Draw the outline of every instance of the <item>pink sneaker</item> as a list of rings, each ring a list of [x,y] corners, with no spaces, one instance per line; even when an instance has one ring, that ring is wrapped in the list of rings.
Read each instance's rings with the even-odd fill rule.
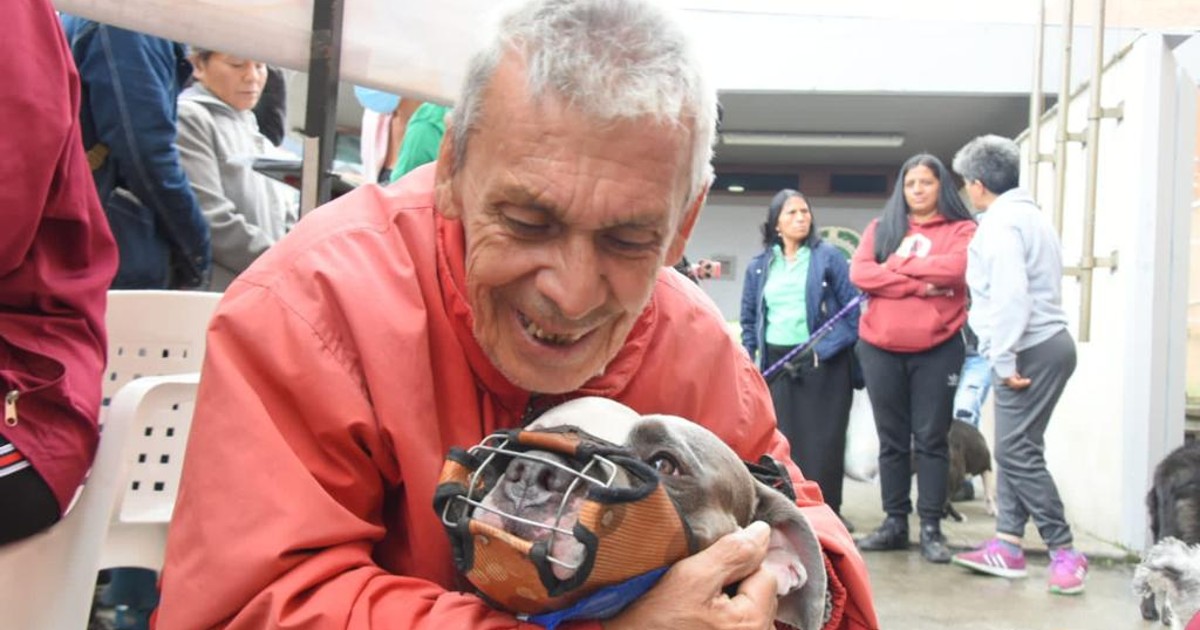
[[[1048,572],[1048,588],[1052,593],[1069,595],[1083,593],[1086,579],[1088,571],[1088,562],[1084,554],[1073,549],[1060,549],[1051,552],[1051,561]]]
[[[1008,578],[1019,578],[1027,576],[1025,559],[1023,552],[1019,548],[1015,553],[1011,551],[997,538],[993,538],[980,547],[973,551],[956,554],[952,557],[952,563],[962,566],[975,571],[991,575]]]

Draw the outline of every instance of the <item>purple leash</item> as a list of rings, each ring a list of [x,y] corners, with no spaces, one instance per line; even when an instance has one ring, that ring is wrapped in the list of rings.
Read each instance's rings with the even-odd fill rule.
[[[865,298],[865,294],[860,293],[843,307],[814,332],[806,342],[791,350],[763,372],[763,377],[767,380],[793,358],[810,350],[820,339],[831,331],[834,325],[852,309],[857,307]]]

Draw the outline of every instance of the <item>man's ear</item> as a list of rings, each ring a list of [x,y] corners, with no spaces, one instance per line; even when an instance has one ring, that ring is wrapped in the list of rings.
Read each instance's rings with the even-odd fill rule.
[[[686,244],[694,228],[701,210],[705,202],[711,183],[711,178],[695,198],[692,203],[686,210],[668,248],[667,255],[664,262],[665,266],[674,266],[682,259]]]
[[[453,138],[453,129],[451,120],[447,117],[445,130],[438,151],[434,188],[435,206],[438,212],[447,219],[456,220],[461,218],[461,204],[457,189],[456,173],[454,167],[456,157]]]
[[[756,505],[753,518],[767,523],[772,527],[768,553],[762,565],[774,574],[777,582],[779,599],[776,619],[802,630],[816,630],[822,627],[827,617],[827,578],[824,558],[818,541],[808,521],[796,505],[779,492],[756,480]]]

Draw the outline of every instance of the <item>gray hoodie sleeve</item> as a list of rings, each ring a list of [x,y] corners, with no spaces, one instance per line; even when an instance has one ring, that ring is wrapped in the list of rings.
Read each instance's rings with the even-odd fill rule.
[[[228,196],[223,188],[221,173],[221,158],[217,149],[218,136],[212,115],[201,105],[181,99],[179,103],[179,114],[177,142],[182,164],[210,227],[214,262],[237,273],[244,270],[272,244],[272,240],[259,227],[248,222],[246,217]]]
[[[979,251],[985,262],[988,273],[988,300],[984,307],[988,310],[983,314],[989,324],[985,340],[981,337],[981,350],[1000,378],[1006,378],[1016,373],[1016,346],[1022,337],[1029,321],[1032,305],[1026,269],[1024,240],[1018,226],[1010,223],[994,222],[999,224],[987,226],[980,243]]]

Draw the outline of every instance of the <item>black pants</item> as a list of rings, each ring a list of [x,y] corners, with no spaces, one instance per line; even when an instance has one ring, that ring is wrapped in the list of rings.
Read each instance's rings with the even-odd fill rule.
[[[860,340],[856,347],[871,402],[880,443],[879,467],[883,511],[890,516],[905,517],[912,512],[911,492],[911,449],[915,452],[918,493],[917,512],[922,522],[939,522],[947,494],[948,458],[948,436],[957,381],[964,359],[964,344],[961,335],[957,335],[926,351],[914,353],[891,352]]]
[[[0,545],[22,539],[46,529],[59,520],[60,514],[57,500],[50,487],[32,467],[28,467],[0,478]],[[0,446],[9,442],[0,436]]]
[[[771,378],[770,389],[779,428],[790,443],[792,458],[806,478],[817,483],[827,504],[835,511],[840,511],[843,492],[845,442],[852,396],[850,349],[815,364],[810,353],[797,361],[797,369],[794,375],[782,370]],[[792,347],[767,345],[766,350],[767,365],[772,365],[789,351]]]

